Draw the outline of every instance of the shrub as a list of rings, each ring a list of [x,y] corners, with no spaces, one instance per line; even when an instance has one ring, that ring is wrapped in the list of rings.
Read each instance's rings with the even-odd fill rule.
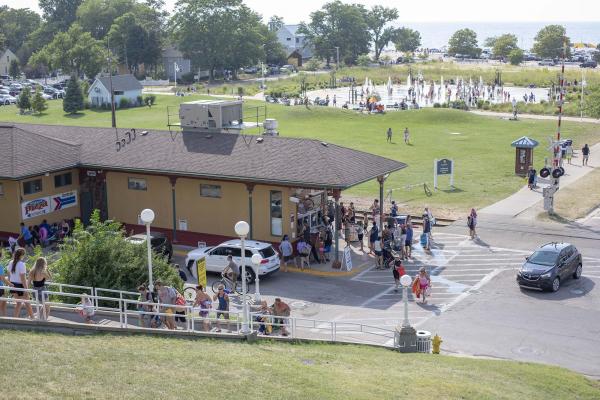
[[[358,57],[356,63],[359,66],[364,67],[368,67],[371,63],[371,59],[368,54],[363,54],[359,56]]]
[[[186,85],[191,84],[194,82],[194,72],[183,73],[179,78],[179,80],[181,83]]]
[[[125,240],[125,233],[120,223],[112,221],[100,222],[100,213],[96,209],[91,216],[89,227],[84,228],[81,221],[77,220],[72,235],[60,247],[59,258],[51,264],[54,281],[76,285],[98,287],[122,290],[134,291],[138,285],[148,282],[148,275],[146,246],[132,243]],[[173,268],[171,268],[164,257],[153,254],[153,279],[162,281],[166,284],[175,287],[181,291],[182,282]]]
[[[441,108],[441,104],[437,102],[436,101],[433,105],[433,108]]]
[[[41,90],[38,88],[35,93],[31,102],[31,107],[33,111],[39,114],[46,110],[48,108],[47,101],[43,98]]]
[[[17,106],[20,110],[22,112],[26,111],[31,109],[31,97],[29,89],[25,87],[21,92],[17,99]]]
[[[130,100],[128,98],[122,97],[119,102],[119,108],[128,108],[130,105]]]
[[[136,97],[137,105],[140,106],[143,104],[144,104],[143,101],[143,96],[141,95],[139,95]]]
[[[313,58],[307,62],[304,67],[305,70],[310,71],[317,71],[320,65],[319,61],[315,58]]]
[[[84,109],[84,98],[78,81],[76,77],[72,76],[69,81],[67,86],[66,93],[63,100],[63,109],[65,113],[73,114]]]
[[[156,96],[152,94],[148,94],[150,95],[146,95],[144,99],[144,104],[148,106],[151,106],[155,104],[156,100]]]

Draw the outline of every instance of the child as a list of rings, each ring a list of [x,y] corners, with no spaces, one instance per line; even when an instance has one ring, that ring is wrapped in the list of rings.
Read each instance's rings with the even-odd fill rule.
[[[403,265],[401,260],[396,260],[395,263],[393,270],[393,274],[395,282],[395,292],[398,292],[400,285],[400,278],[404,275],[406,274],[405,269]]]
[[[90,299],[87,295],[83,295],[80,302],[79,313],[83,317],[85,324],[95,324],[95,321],[93,319],[95,312],[93,304]]]

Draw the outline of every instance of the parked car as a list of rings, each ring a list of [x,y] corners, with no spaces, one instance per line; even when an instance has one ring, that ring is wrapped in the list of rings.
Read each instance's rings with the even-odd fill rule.
[[[170,263],[173,253],[173,249],[172,244],[169,239],[165,234],[158,232],[150,232],[150,241],[152,250],[159,254],[165,255]],[[125,239],[135,244],[145,244],[147,235],[143,233],[131,236]]]
[[[568,243],[548,243],[540,247],[530,256],[526,258],[526,262],[518,272],[516,279],[520,287],[556,292],[560,287],[568,278],[579,279],[582,273],[582,257],[576,247]]]
[[[16,98],[16,97],[6,94],[0,94],[0,105],[5,105],[16,104],[17,99]]]
[[[202,258],[206,258],[206,270],[209,272],[216,272],[221,273],[228,264],[227,257],[231,254],[236,265],[241,265],[241,241],[238,239],[227,241],[216,246],[198,248],[189,252],[186,258],[185,264],[189,270],[193,270],[194,265],[196,261]],[[278,254],[269,243],[250,240],[245,240],[245,247],[246,271],[246,280],[250,283],[255,280],[257,271],[251,262],[251,258],[254,254],[258,254],[263,258],[259,268],[259,276],[263,276],[274,273],[280,269],[280,259]]]
[[[544,59],[537,64],[540,66],[555,66],[556,64],[556,62],[554,60],[550,59]]]
[[[287,64],[289,65],[284,65],[280,68],[280,72],[285,73],[290,72],[288,73],[292,73],[296,71],[296,70],[295,66],[291,65]]]
[[[243,68],[244,73],[249,74],[255,74],[260,70],[256,67],[248,67],[244,69]]]
[[[596,68],[597,66],[597,62],[592,60],[591,60],[581,63],[580,66],[582,68]]]

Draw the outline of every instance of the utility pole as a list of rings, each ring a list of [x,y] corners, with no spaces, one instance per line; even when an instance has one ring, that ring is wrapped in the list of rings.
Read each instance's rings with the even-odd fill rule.
[[[337,46],[335,47],[336,51],[336,71],[339,70],[339,46]]]
[[[584,103],[584,87],[585,83],[584,68],[581,68],[582,75],[580,84],[581,86],[581,94],[580,105],[581,111],[580,109],[581,116],[580,114],[581,121],[583,121]]]
[[[108,37],[107,40],[107,48],[108,54],[107,58],[109,73],[109,77],[110,95],[111,103],[112,123],[112,127],[116,129],[117,128],[116,123],[115,103],[114,98],[114,94],[112,78],[112,59],[110,49],[110,43]]]

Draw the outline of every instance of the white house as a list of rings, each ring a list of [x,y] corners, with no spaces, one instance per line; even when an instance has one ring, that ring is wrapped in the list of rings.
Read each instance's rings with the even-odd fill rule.
[[[288,60],[293,54],[296,59],[298,55],[302,57],[299,61],[299,66],[301,65],[303,60],[307,60],[313,57],[313,53],[312,46],[305,36],[305,35],[298,32],[300,25],[284,25],[276,32],[278,40],[286,50]]]
[[[112,77],[112,86],[114,94],[116,107],[118,107],[122,98],[127,98],[131,104],[136,104],[138,100],[138,96],[142,96],[142,86],[138,80],[132,75],[117,75]],[[110,89],[111,85],[109,76],[102,77],[98,77],[90,87],[88,93],[88,100],[93,107],[98,107],[106,104],[110,104]]]
[[[163,64],[167,77],[170,81],[174,81],[176,74],[179,79],[183,74],[191,72],[191,61],[185,58],[181,52],[173,46],[169,46],[162,52]],[[178,67],[177,73],[175,70],[175,63]]]
[[[8,49],[0,49],[0,75],[9,75],[10,64],[12,60],[19,60],[16,56],[11,50],[7,48]]]

